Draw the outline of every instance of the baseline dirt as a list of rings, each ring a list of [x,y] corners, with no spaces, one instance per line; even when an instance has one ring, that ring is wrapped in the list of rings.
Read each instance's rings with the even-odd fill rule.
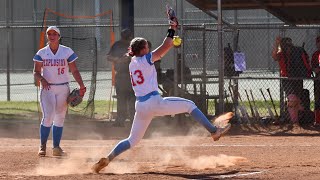
[[[61,180],[74,179],[80,180],[99,179],[262,179],[298,179],[311,180],[320,178],[320,138],[319,129],[304,129],[295,126],[275,127],[264,128],[256,127],[233,126],[231,132],[217,142],[213,142],[204,129],[197,126],[190,128],[178,128],[174,126],[157,122],[152,124],[145,137],[138,146],[121,155],[99,174],[91,174],[90,167],[95,161],[108,153],[119,140],[128,136],[130,129],[130,124],[123,128],[112,127],[110,122],[66,122],[62,146],[68,153],[68,157],[58,158],[52,157],[50,147],[47,151],[48,156],[43,158],[37,157],[38,143],[38,123],[34,121],[0,121],[0,179],[57,179]],[[53,143],[49,140],[48,147]]]

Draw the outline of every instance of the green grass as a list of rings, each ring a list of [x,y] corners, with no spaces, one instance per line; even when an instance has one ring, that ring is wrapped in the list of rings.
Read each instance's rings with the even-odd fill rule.
[[[39,118],[38,107],[40,111],[40,108],[35,101],[31,102],[17,101],[0,101],[0,119],[17,119],[22,120],[26,119],[30,120],[38,120]],[[110,107],[109,109],[110,101],[100,100],[94,101],[95,105],[94,118],[97,119],[104,119],[109,117],[108,111],[109,113],[112,109]],[[75,108],[69,108],[67,118],[72,116],[81,117],[85,117],[83,109],[86,105],[86,101],[85,101]],[[268,111],[266,103],[263,101],[256,101],[256,105],[258,109],[260,116],[269,116]],[[215,108],[214,101],[210,99],[208,107],[208,114],[215,114]],[[249,107],[249,102],[245,101],[245,102],[239,104],[245,106],[250,116],[251,116],[250,105]],[[279,115],[280,112],[280,105],[279,101],[275,101],[276,110]],[[113,110],[116,111],[116,100],[113,104]],[[270,100],[268,103],[274,113],[273,107]],[[311,109],[313,109],[314,102],[311,102]],[[230,107],[233,108],[233,106]]]
[[[36,102],[26,102],[20,101],[16,102],[10,101],[0,101],[0,113],[8,114],[23,113],[33,112],[37,112],[37,106]]]
[[[95,108],[94,112],[94,116],[96,119],[100,119],[105,118],[109,116],[108,112],[113,110],[112,109],[111,106],[110,108],[111,102],[109,101],[101,100],[97,100],[94,102]],[[82,102],[80,105],[74,108],[69,108],[68,114],[75,115],[79,115],[83,114],[84,111],[83,110],[87,103],[88,102]],[[116,100],[113,104],[113,109],[115,112],[116,108]]]
[[[271,101],[266,101],[268,102],[266,105],[265,101],[256,101],[255,104],[256,105],[260,116],[269,116],[268,109],[268,104],[269,106],[273,112],[275,114],[273,105],[272,105]],[[249,114],[249,116],[251,116],[251,112],[250,105],[248,101],[244,101],[243,103],[239,101],[239,106],[244,106]],[[215,101],[211,100],[209,102],[209,112],[207,113],[212,114],[216,113],[215,112],[215,109],[214,102]],[[280,114],[280,101],[274,101],[277,113]],[[311,110],[313,107],[313,102],[311,102]],[[234,108],[232,103],[230,108],[232,109]],[[252,104],[251,104],[252,106],[254,105]]]
[[[41,109],[37,102],[33,101],[32,102],[16,101],[0,101],[0,119],[17,119],[21,120],[28,119],[36,120],[40,117],[38,112],[42,110]],[[100,119],[103,118],[108,117],[109,107],[110,102],[108,101],[102,100],[100,101],[95,101],[95,108],[94,115],[96,119]],[[87,101],[85,101],[75,108],[69,108],[68,115],[76,115],[83,116],[84,112],[83,109],[86,105]],[[116,102],[114,102],[113,106],[113,110],[116,110]],[[110,109],[111,111],[111,106]]]

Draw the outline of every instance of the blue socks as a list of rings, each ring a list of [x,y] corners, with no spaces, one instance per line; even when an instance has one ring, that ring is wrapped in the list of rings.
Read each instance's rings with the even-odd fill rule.
[[[130,148],[130,143],[127,139],[123,139],[125,140],[120,141],[116,146],[110,153],[108,156],[109,161],[111,161],[117,156]]]
[[[58,127],[53,125],[52,130],[53,143],[53,147],[58,147],[60,144],[61,136],[62,138],[63,127]],[[40,137],[41,145],[42,145],[46,144],[49,136],[51,127],[47,127],[42,125],[40,125]]]
[[[190,114],[193,118],[201,124],[211,133],[215,133],[217,129],[207,118],[198,108],[195,108]]]
[[[47,127],[42,125],[40,125],[40,137],[41,145],[45,145],[47,143],[48,137],[49,136],[51,127]]]
[[[59,146],[60,144],[61,136],[62,138],[63,127],[58,127],[54,125],[53,125],[52,129],[53,145],[54,148]]]

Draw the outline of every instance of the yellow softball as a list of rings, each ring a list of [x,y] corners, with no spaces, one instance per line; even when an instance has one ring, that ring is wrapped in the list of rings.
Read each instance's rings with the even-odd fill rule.
[[[174,36],[173,41],[173,45],[177,47],[181,45],[182,41],[182,39],[178,36]]]

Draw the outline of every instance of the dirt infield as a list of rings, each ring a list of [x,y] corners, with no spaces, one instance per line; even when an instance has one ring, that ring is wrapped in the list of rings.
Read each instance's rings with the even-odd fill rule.
[[[68,157],[56,158],[51,156],[51,149],[47,150],[48,156],[43,158],[37,157],[38,143],[38,123],[31,121],[17,121],[13,122],[0,122],[0,179],[102,179],[292,179],[320,179],[320,138],[319,129],[312,129],[308,130],[293,126],[265,128],[234,126],[229,134],[214,143],[202,127],[184,128],[175,128],[171,125],[159,124],[154,123],[147,132],[146,136],[138,146],[121,155],[99,174],[91,174],[90,168],[94,161],[107,154],[120,139],[127,137],[130,130],[129,125],[124,128],[116,128],[105,122],[70,122],[65,124],[65,130],[61,146],[69,153]],[[51,139],[48,145],[52,144]]]

